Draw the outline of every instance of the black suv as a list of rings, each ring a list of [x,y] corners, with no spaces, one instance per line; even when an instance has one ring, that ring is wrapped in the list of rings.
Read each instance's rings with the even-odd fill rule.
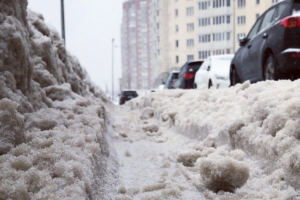
[[[188,62],[183,65],[180,70],[178,79],[176,85],[178,85],[178,88],[183,89],[190,89],[194,88],[194,84],[195,76],[196,73],[200,67],[202,65],[203,61],[194,61],[192,62]]]
[[[136,91],[132,91],[128,90],[126,91],[122,91],[120,97],[119,104],[122,105],[127,101],[128,101],[134,98],[138,97],[138,95]]]
[[[300,78],[300,0],[285,0],[269,8],[256,22],[249,33],[247,37],[240,40],[240,47],[232,61],[230,71],[230,76],[231,86],[248,80],[252,83],[259,81],[266,80],[291,79]]]

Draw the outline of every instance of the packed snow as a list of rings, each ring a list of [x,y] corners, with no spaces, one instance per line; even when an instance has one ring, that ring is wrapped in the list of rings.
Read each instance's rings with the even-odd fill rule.
[[[122,106],[116,106],[107,99],[102,91],[91,82],[86,72],[77,59],[66,51],[63,41],[55,29],[46,25],[41,15],[27,9],[27,1],[21,0],[0,1],[0,172],[0,199],[77,199],[153,200],[194,199],[230,200],[251,199],[300,199],[300,149],[299,145],[300,133],[300,81],[270,81],[252,84],[248,82],[229,88],[222,89],[180,90],[164,90],[138,97]]]
[[[105,134],[109,125],[110,118],[107,111],[112,105],[100,90],[92,84],[86,72],[77,59],[66,51],[63,41],[56,30],[46,25],[41,15],[27,9],[27,1],[21,0],[0,1],[0,151],[0,199],[9,199],[13,200],[30,199],[101,199],[114,182],[114,168],[108,166],[115,162],[109,155],[109,148]]]
[[[300,101],[300,80],[292,81],[280,81],[276,82],[270,81],[257,83],[252,85],[248,82],[226,89],[206,89],[187,91],[181,90],[163,91],[151,94],[128,102],[127,109],[140,112],[142,122],[152,118],[156,120],[155,124],[159,127],[167,127],[175,136],[179,134],[189,139],[189,144],[178,148],[176,154],[176,162],[180,164],[188,178],[194,182],[198,190],[202,192],[207,199],[299,199],[300,179],[299,133]]]

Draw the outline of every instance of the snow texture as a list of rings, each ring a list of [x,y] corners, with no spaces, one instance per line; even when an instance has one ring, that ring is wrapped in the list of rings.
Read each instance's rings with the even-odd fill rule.
[[[190,139],[190,144],[178,150],[176,160],[181,166],[188,179],[194,181],[198,189],[209,199],[298,199],[300,187],[300,147],[300,128],[299,124],[300,120],[300,80],[294,81],[283,80],[277,82],[269,81],[252,84],[248,82],[224,89],[206,89],[186,91],[181,90],[163,91],[149,94],[131,101],[126,105],[131,110],[143,113],[147,110],[153,110],[153,120],[157,120],[156,124],[160,127],[165,127]]]
[[[43,16],[27,9],[27,0],[5,0],[0,2],[0,172],[0,199],[9,199],[13,200],[26,199],[100,199],[106,193],[108,180],[111,185],[114,180],[113,174],[115,169],[108,166],[110,162],[114,162],[109,153],[109,147],[105,136],[110,120],[107,110],[111,105],[100,89],[92,84],[86,72],[81,66],[78,60],[67,52],[63,41],[59,36],[58,32],[45,24]]]

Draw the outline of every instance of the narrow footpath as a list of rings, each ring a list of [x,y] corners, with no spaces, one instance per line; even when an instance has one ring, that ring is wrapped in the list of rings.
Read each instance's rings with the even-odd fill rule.
[[[197,183],[182,169],[183,165],[177,162],[177,156],[179,151],[185,146],[190,145],[191,141],[187,138],[181,135],[171,131],[167,127],[161,126],[157,120],[143,116],[139,112],[126,110],[130,108],[123,108],[118,110],[112,125],[110,144],[115,150],[115,154],[119,170],[117,175],[118,183],[117,190],[118,194],[113,198],[117,200],[133,199],[146,200],[187,199],[191,200],[196,199],[198,200],[205,199],[203,195],[197,188]]]

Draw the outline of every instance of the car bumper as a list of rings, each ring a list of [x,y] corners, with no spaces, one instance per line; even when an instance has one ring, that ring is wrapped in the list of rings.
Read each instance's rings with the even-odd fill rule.
[[[279,55],[277,59],[278,63],[278,73],[279,77],[286,78],[284,77],[289,78],[289,76],[294,74],[295,73],[300,73],[300,49],[288,49],[279,54]]]

